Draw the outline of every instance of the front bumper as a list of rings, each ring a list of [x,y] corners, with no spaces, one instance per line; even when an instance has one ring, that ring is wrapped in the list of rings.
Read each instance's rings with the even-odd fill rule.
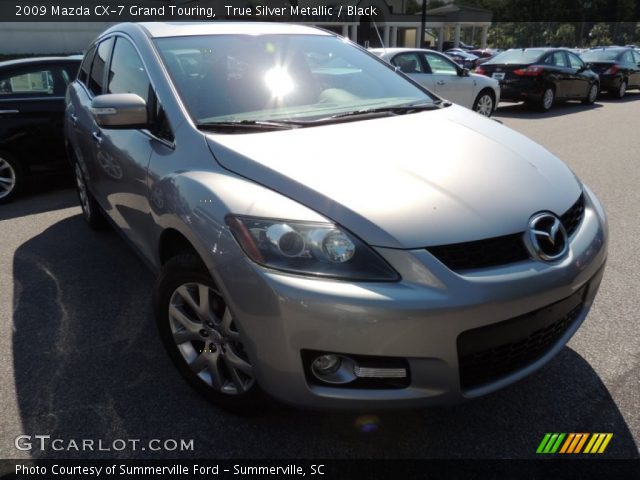
[[[424,249],[414,250],[376,249],[402,275],[402,281],[394,283],[357,283],[295,276],[262,268],[245,259],[224,265],[217,273],[222,280],[228,299],[243,335],[246,350],[255,368],[259,384],[270,395],[290,404],[314,408],[389,408],[454,403],[491,392],[523,378],[542,366],[561,350],[586,317],[599,287],[607,252],[607,227],[604,211],[593,194],[585,190],[585,214],[580,226],[571,238],[569,254],[558,264],[547,264],[531,260],[502,267],[471,271],[460,274],[452,272]],[[458,341],[463,332],[522,316],[570,297],[586,286],[585,293],[570,323],[541,355],[514,371],[471,388],[462,387],[461,381]],[[409,366],[410,382],[407,387],[386,389],[337,387],[310,382],[302,361],[302,352],[308,350],[355,355],[402,358]]]

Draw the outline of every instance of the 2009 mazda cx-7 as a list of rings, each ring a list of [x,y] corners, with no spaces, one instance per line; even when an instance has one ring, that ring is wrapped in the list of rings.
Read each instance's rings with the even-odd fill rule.
[[[156,302],[158,328],[169,355],[186,379],[216,403],[232,407],[252,407],[265,393],[294,405],[318,408],[403,407],[460,401],[502,388],[540,368],[561,349],[585,319],[598,289],[607,255],[606,216],[597,198],[560,160],[532,141],[490,119],[442,100],[363,49],[332,33],[303,25],[222,23],[124,24],[110,28],[91,45],[67,94],[65,129],[84,217],[93,228],[108,219],[158,274]]]

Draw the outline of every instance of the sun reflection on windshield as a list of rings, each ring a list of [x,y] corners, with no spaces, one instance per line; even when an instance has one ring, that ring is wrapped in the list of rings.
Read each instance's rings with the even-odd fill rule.
[[[281,98],[292,92],[295,87],[293,80],[286,68],[279,66],[275,66],[267,71],[264,76],[264,80],[273,97]]]

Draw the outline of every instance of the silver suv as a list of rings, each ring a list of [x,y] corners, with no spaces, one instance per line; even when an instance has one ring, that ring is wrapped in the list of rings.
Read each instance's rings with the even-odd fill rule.
[[[496,390],[529,375],[556,355],[585,319],[600,284],[607,253],[606,216],[598,200],[561,161],[530,140],[478,114],[442,100],[363,49],[334,34],[304,25],[213,23],[196,24],[123,24],[110,28],[90,46],[66,99],[65,129],[84,217],[96,229],[109,220],[158,275],[156,303],[159,332],[170,356],[187,381],[222,406],[251,408],[264,393],[295,405],[326,408],[399,407],[456,402]]]

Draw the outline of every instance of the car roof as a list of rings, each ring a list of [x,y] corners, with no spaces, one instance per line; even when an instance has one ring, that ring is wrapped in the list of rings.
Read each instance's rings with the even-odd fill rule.
[[[148,36],[155,38],[186,36],[213,35],[227,35],[231,34],[244,35],[277,34],[292,34],[323,35],[328,36],[333,34],[318,28],[302,25],[279,23],[217,21],[215,22],[143,22],[138,24],[145,31]],[[118,29],[124,25],[120,24],[112,27],[109,31]]]
[[[36,64],[40,63],[61,62],[75,62],[79,63],[82,59],[82,55],[72,55],[70,56],[62,57],[58,56],[46,57],[32,57],[9,60],[4,61],[0,62],[0,68],[14,67],[18,67],[24,65]]]

